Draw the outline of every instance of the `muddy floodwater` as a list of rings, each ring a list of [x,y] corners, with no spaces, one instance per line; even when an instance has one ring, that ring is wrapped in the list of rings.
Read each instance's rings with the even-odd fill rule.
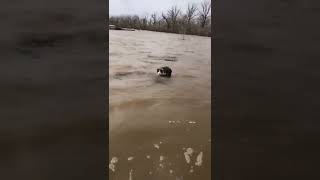
[[[211,39],[207,37],[194,36],[145,31],[123,31],[109,30],[109,155],[109,179],[126,180],[133,179],[146,180],[159,179],[166,180],[199,179],[204,180],[211,179]],[[162,66],[169,66],[172,70],[172,78],[165,78],[156,76],[156,69]]]

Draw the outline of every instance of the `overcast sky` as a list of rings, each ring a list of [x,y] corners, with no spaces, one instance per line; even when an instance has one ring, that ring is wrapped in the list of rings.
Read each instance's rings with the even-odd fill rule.
[[[149,15],[155,12],[160,12],[168,10],[171,6],[176,5],[182,9],[183,10],[185,10],[187,6],[188,2],[193,2],[199,4],[203,0],[109,0],[109,14],[112,15],[131,15],[135,14],[140,15]]]

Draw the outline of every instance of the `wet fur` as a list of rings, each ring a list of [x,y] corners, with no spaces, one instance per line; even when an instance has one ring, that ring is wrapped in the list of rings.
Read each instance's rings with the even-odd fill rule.
[[[164,67],[162,67],[157,69],[157,73],[159,76],[166,77],[171,77],[172,72],[171,68],[170,68],[166,66]]]

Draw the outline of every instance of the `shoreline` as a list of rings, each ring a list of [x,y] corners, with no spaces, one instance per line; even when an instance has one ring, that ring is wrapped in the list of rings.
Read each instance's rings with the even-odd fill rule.
[[[143,31],[153,32],[160,33],[170,34],[179,35],[192,36],[199,37],[214,38],[211,36],[198,35],[194,34],[185,34],[170,32],[161,31],[145,30],[134,29],[134,31],[138,31],[136,32]],[[110,31],[133,31],[131,30],[123,30],[111,29],[107,29]]]

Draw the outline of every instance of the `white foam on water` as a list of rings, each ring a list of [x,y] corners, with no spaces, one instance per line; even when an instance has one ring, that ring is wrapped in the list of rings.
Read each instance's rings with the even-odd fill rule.
[[[164,166],[161,162],[159,165],[159,167],[164,168]]]
[[[164,160],[164,156],[160,156],[160,162]]]
[[[113,164],[114,164],[118,162],[118,158],[116,157],[112,157],[111,161],[109,162]]]
[[[133,171],[134,170],[130,169],[129,174],[129,180],[132,180],[133,179],[132,175]]]
[[[190,170],[189,172],[192,173],[194,172],[193,165],[192,167],[191,165]]]
[[[115,163],[116,164],[118,162],[118,158],[116,157],[112,157],[112,158],[109,165],[109,169],[111,169],[114,173],[116,169]]]
[[[157,144],[154,144],[154,146],[157,150],[158,149],[161,147]]]
[[[128,161],[132,161],[134,158],[135,157],[128,157]]]
[[[168,122],[175,123],[181,123],[181,121],[179,120],[175,121],[170,121]]]
[[[194,150],[191,148],[187,148],[186,152],[184,152],[185,159],[188,164],[191,162],[191,155],[193,154]]]
[[[192,155],[194,151],[192,148],[187,148],[186,153],[190,155]]]
[[[185,158],[187,163],[189,164],[191,161],[191,159],[189,155],[185,153],[184,154]]]
[[[109,169],[111,169],[114,173],[115,171],[115,165],[113,164],[109,164]]]
[[[196,160],[195,165],[197,166],[201,166],[203,162],[203,152],[200,152],[197,157]]]

